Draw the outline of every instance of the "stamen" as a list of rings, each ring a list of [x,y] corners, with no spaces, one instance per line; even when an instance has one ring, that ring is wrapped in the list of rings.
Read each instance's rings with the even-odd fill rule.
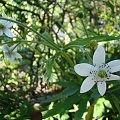
[[[98,74],[98,77],[102,78],[106,78],[108,76],[106,70],[102,69],[99,70],[97,76]]]

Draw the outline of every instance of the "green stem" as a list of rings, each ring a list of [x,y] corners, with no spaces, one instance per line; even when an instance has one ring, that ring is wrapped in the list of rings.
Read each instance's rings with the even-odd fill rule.
[[[63,51],[62,52],[61,51],[62,55],[71,66],[72,67],[74,67],[74,63],[73,62],[67,54]]]
[[[24,41],[18,40],[16,41],[11,41],[2,43],[1,45],[12,43],[25,43],[29,42],[36,43],[36,41],[32,42],[34,41],[26,41],[22,40]]]
[[[88,39],[88,35],[87,30],[84,23],[82,18],[80,19],[83,26],[85,32],[87,36]]]
[[[92,60],[88,52],[84,50],[86,49],[83,48],[84,52],[85,51],[87,59],[88,59],[91,64],[92,62]],[[87,30],[84,23],[82,19],[81,18],[81,22],[82,24],[87,37],[88,39],[89,36],[87,32]]]
[[[26,25],[18,21],[12,20],[13,19],[4,18],[0,17],[0,19],[7,20],[11,22],[17,23],[17,24],[30,30],[37,34],[40,38],[42,38],[48,43],[52,45],[53,45],[56,50],[60,50],[59,46],[56,44],[52,42],[47,39],[41,34],[34,29],[30,27],[29,27]]]
[[[20,43],[17,43],[13,49],[11,50],[13,51]]]
[[[84,52],[86,53],[86,56],[90,64],[93,64],[93,61],[88,52]]]
[[[85,47],[80,47],[80,48],[83,53],[84,54],[85,54],[90,64],[94,63],[93,62],[93,61],[89,54],[84,48]]]
[[[107,93],[109,93],[116,92],[120,90],[119,86],[116,87],[118,88],[111,90],[107,91]]]

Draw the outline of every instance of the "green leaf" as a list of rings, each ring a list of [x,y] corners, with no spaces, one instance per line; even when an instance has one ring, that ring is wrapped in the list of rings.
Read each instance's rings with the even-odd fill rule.
[[[58,114],[62,114],[66,112],[66,110],[69,110],[73,105],[73,104],[77,103],[80,99],[80,94],[75,94],[75,95],[68,97],[63,100],[59,101],[58,103],[54,104],[53,109],[49,110],[43,117],[44,119],[55,115]]]
[[[119,40],[119,37],[109,36],[101,35],[103,36],[98,36],[86,38],[79,38],[74,41],[71,42],[64,46],[63,50],[64,48],[64,50],[67,49],[75,47],[80,48],[80,46],[82,46],[90,44],[90,42],[99,42],[108,41],[115,40]]]
[[[59,49],[54,46],[56,45],[53,45],[45,41],[41,41],[37,43],[42,44],[49,47],[50,48],[57,51]]]
[[[69,115],[67,114],[65,114],[61,116],[61,120],[69,120]]]
[[[60,54],[56,52],[56,54],[52,57],[48,59],[46,65],[46,69],[48,80],[50,79],[52,73],[52,69],[54,62],[54,61],[59,55]]]
[[[21,26],[30,30],[35,33],[40,37],[38,38],[41,38],[45,41],[40,43],[44,43],[42,44],[49,46],[53,49],[57,51],[61,50],[60,49],[60,48],[57,44],[50,40],[53,38],[50,39],[50,34],[49,36],[46,32],[45,34],[48,36],[45,36],[45,35],[38,32],[36,32],[38,31],[30,27],[25,24],[15,20],[6,18],[0,17],[0,19],[5,20],[16,23],[17,24]]]
[[[51,47],[52,49],[59,50],[59,46],[58,45],[54,43],[54,41],[52,37],[49,33],[45,31],[42,35],[42,40],[45,42],[42,42],[46,45]]]
[[[94,106],[94,104],[93,104],[89,106],[87,116],[86,114],[85,120],[92,120],[93,118]]]
[[[53,58],[49,58],[47,61],[46,65],[46,69],[48,80],[51,76],[53,63],[54,63],[54,58],[52,57]]]
[[[18,81],[16,81],[13,79],[9,79],[8,82],[8,84],[13,84],[18,85]]]
[[[50,41],[54,42],[53,38],[51,36],[48,32],[45,31],[42,35],[43,37],[44,38]]]
[[[73,81],[69,81],[61,80],[62,81],[55,82],[52,84],[57,84],[61,86],[67,88],[65,87],[69,87],[74,86],[79,87],[79,85]]]
[[[110,94],[112,98],[112,101],[114,104],[120,115],[120,102],[118,98],[113,94]]]
[[[54,101],[59,100],[63,98],[65,98],[69,96],[71,96],[77,92],[78,90],[79,92],[79,87],[73,86],[66,88],[61,92],[59,94],[47,97],[47,99],[43,101],[40,102],[42,103],[46,103]]]
[[[86,110],[88,98],[83,98],[85,99],[80,100],[80,102],[78,106],[79,110],[75,113],[75,120],[81,120],[83,114]]]
[[[55,95],[52,96],[49,96],[49,97],[48,96],[46,100],[42,101],[42,103],[47,103],[53,101],[59,100],[63,98],[65,98],[67,97],[70,96],[76,93],[76,92],[79,91],[79,86],[76,84],[72,82],[68,82],[67,83],[65,82],[66,85],[67,85],[67,88],[66,88],[59,93]],[[61,83],[63,84],[64,82],[60,82]],[[58,82],[59,83],[59,82]],[[59,85],[60,85],[60,84]]]

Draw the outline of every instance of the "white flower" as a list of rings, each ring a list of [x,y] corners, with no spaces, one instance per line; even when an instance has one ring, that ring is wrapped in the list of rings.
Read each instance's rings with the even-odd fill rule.
[[[120,25],[118,24],[117,24],[113,27],[117,30],[120,31]]]
[[[93,56],[93,65],[92,65],[85,63],[78,64],[74,66],[75,72],[80,75],[83,76],[88,76],[83,82],[80,89],[80,93],[83,93],[89,91],[95,84],[96,82],[97,84],[98,90],[102,97],[105,94],[106,90],[106,81],[115,80],[120,80],[120,76],[112,74],[113,73],[119,71],[120,71],[120,60],[114,60],[105,64],[105,51],[103,47],[102,46],[98,46],[98,47],[95,52]]]
[[[6,44],[4,44],[2,50],[4,54],[4,58],[9,59],[10,62],[14,62],[15,57],[16,59],[21,58],[23,57],[18,53],[17,52],[17,48],[15,43],[14,45],[10,47]]]
[[[10,22],[6,20],[1,20],[0,23],[0,35],[4,35],[2,34],[5,33],[5,35],[9,37],[13,37],[13,34],[10,29],[13,25],[15,23],[11,22]],[[7,18],[7,17],[5,13],[3,13],[2,16],[3,18]]]

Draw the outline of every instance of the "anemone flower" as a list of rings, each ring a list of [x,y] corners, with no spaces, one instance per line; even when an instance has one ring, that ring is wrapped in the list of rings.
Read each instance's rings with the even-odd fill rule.
[[[5,33],[5,35],[9,37],[13,37],[13,34],[10,29],[13,25],[15,23],[5,20],[0,20],[0,35],[4,35],[2,34]],[[8,18],[4,12],[2,15],[3,18]]]
[[[120,71],[120,60],[114,60],[105,64],[105,51],[103,47],[102,46],[98,46],[98,47],[95,52],[93,56],[93,65],[88,64],[86,63],[76,64],[74,67],[75,72],[81,76],[87,76],[87,77],[83,82],[80,89],[80,93],[83,93],[88,91],[97,83],[98,90],[101,96],[103,96],[105,94],[106,90],[106,81],[116,80],[120,80],[120,76],[112,74],[115,72]]]
[[[17,48],[15,43],[14,45],[10,47],[6,44],[4,44],[2,50],[4,54],[4,58],[9,60],[9,61],[13,63],[15,58],[18,59],[18,58],[22,58],[22,56],[18,53],[17,52]]]

